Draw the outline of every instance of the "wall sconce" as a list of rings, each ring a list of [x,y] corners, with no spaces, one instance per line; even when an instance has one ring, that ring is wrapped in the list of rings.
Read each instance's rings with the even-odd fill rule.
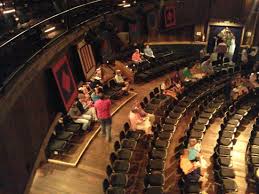
[[[248,31],[246,34],[247,37],[251,37],[252,36],[252,32]]]

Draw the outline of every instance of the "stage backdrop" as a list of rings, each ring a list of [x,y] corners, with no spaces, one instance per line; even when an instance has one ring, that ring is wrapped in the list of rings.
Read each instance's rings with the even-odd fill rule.
[[[88,79],[95,73],[96,68],[96,64],[92,51],[91,45],[86,43],[83,39],[82,41],[78,43],[77,48],[77,49],[81,63],[85,78]]]
[[[52,68],[52,72],[53,74],[61,97],[66,111],[69,111],[70,108],[78,94],[77,91],[77,87],[76,85],[71,71],[69,62],[67,57],[66,55],[58,61]]]
[[[165,5],[162,12],[162,16],[161,23],[162,29],[170,29],[174,27],[175,25],[176,27],[176,15],[175,4],[169,4]]]
[[[212,53],[215,45],[216,44],[215,41],[214,37],[218,35],[221,31],[227,27],[228,27],[231,32],[232,32],[235,37],[235,44],[236,46],[232,60],[232,61],[236,62],[238,58],[238,54],[240,50],[240,46],[242,35],[242,27],[223,26],[216,26],[210,25],[209,37],[208,42],[207,51],[208,53]]]

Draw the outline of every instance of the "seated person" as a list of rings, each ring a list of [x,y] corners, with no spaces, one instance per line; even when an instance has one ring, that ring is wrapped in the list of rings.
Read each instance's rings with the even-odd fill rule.
[[[182,72],[183,74],[184,80],[189,81],[192,79],[192,74],[190,70],[189,71],[188,67],[185,67]]]
[[[177,95],[178,94],[176,90],[175,89],[171,87],[171,79],[165,79],[163,83],[161,85],[161,89],[163,92],[163,94],[170,96],[176,100],[178,100]]]
[[[186,177],[186,180],[192,182],[197,182],[201,179],[199,178],[205,174],[201,171],[200,164],[199,162],[191,162],[189,159],[189,150],[184,148],[183,153],[180,158],[180,167],[184,173]]]
[[[197,139],[191,138],[189,141],[188,147],[189,153],[189,160],[191,161],[195,161],[200,157],[201,145],[202,144],[198,143]]]
[[[77,105],[77,102],[74,102],[68,113],[75,123],[79,123],[82,124],[82,130],[86,131],[86,130],[90,128],[91,122],[92,117],[90,115],[86,114],[82,114]]]
[[[203,73],[206,75],[212,75],[214,72],[214,70],[212,66],[210,58],[208,59],[201,64],[201,68]]]
[[[140,102],[136,100],[133,106],[138,109],[138,111],[140,115],[140,116],[144,118],[145,117],[149,117],[147,118],[151,121],[152,125],[154,124],[155,120],[155,116],[156,115],[145,112],[145,110],[141,107]]]
[[[138,64],[143,62],[143,59],[141,54],[139,50],[140,49],[136,49],[134,53],[132,55],[132,61]]]
[[[90,98],[90,96],[86,97],[85,96],[84,94],[80,93],[78,95],[79,100],[78,105],[79,103],[80,102],[83,107],[85,115],[86,114],[91,115],[91,116],[94,120],[95,121],[99,120],[97,118],[96,111],[93,105],[93,101]]]
[[[132,130],[144,130],[147,135],[149,135],[153,133],[152,130],[152,124],[148,117],[143,117],[140,113],[139,109],[137,107],[133,107],[129,114],[129,118]]]
[[[88,84],[91,89],[93,89],[100,86],[101,88],[102,86],[102,84],[99,78],[95,77],[92,77],[90,80],[90,82]]]
[[[121,71],[120,70],[116,70],[116,74],[114,78],[117,85],[121,86],[123,91],[124,91],[125,94],[128,94],[129,86],[129,82],[125,81],[124,80],[124,79],[121,74]]]
[[[152,50],[149,45],[148,43],[144,49],[144,53],[145,57],[150,58],[155,58],[155,57]]]
[[[91,98],[94,103],[98,100],[100,99],[99,93],[102,93],[103,92],[101,87],[95,87],[91,95]]]

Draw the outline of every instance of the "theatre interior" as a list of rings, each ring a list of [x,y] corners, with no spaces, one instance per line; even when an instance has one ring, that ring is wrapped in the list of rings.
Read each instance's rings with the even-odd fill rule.
[[[249,194],[259,194],[259,0],[0,0],[0,156],[0,194]]]

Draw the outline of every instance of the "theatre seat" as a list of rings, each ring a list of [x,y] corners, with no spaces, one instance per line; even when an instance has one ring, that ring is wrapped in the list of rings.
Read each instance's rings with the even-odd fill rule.
[[[161,159],[151,159],[148,161],[147,170],[148,172],[155,171],[164,171],[164,161]]]
[[[106,192],[106,194],[126,194],[125,189],[124,188],[116,187],[109,187]]]
[[[167,141],[171,139],[172,135],[173,134],[169,131],[160,131],[158,134],[159,139],[163,140],[167,140]]]
[[[222,185],[223,192],[224,191],[226,192],[224,193],[237,192],[237,186],[236,182],[232,179],[222,179],[223,184]]]
[[[48,144],[47,149],[47,150],[54,153],[54,154],[58,154],[62,153],[66,150],[67,142],[68,141],[53,139],[52,138]]]
[[[129,171],[130,165],[128,161],[126,160],[116,160],[112,163],[112,167],[114,171],[114,172],[119,173],[127,173]]]
[[[221,176],[224,178],[235,178],[235,173],[233,168],[229,167],[223,167],[222,165],[220,172]]]
[[[201,139],[202,139],[204,134],[202,133],[204,132],[192,130],[190,134],[190,138]]]
[[[146,194],[164,194],[163,191],[163,187],[159,186],[151,186],[147,188],[146,188],[144,192]]]
[[[220,145],[227,146],[232,146],[232,138],[230,138],[220,137],[219,142]]]
[[[164,149],[168,147],[168,141],[167,140],[163,140],[159,138],[158,137],[155,141],[154,139],[154,147],[158,149]]]
[[[217,159],[219,164],[223,166],[230,167],[231,165],[231,157],[230,156],[228,157],[220,157]]]
[[[110,184],[114,187],[125,187],[127,184],[128,178],[126,174],[124,173],[112,173],[110,176]]]
[[[163,124],[162,128],[165,132],[166,131],[174,132],[176,128],[176,126],[174,125],[167,124]]]
[[[162,173],[159,171],[153,171],[155,172],[151,172],[151,173],[146,175],[144,179],[144,183],[146,188],[149,186],[163,186],[165,182],[165,178],[163,174],[164,173]]]
[[[152,159],[160,159],[165,160],[165,159],[167,155],[167,151],[164,149],[159,149],[153,148],[151,152],[149,153],[149,157]]]

